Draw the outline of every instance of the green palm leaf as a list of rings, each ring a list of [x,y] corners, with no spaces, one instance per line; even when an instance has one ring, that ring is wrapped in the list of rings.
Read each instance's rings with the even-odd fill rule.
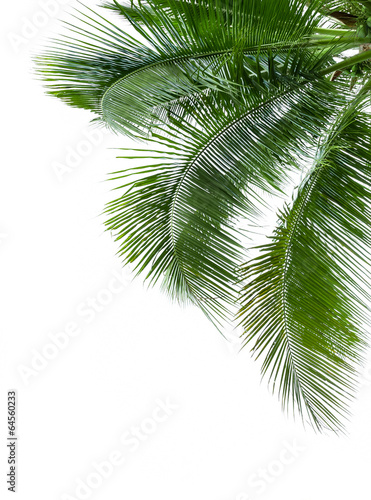
[[[314,166],[302,184],[291,208],[286,207],[280,215],[280,223],[271,243],[260,248],[260,255],[245,266],[244,277],[248,282],[243,291],[240,315],[245,332],[245,343],[253,342],[252,350],[258,358],[264,356],[262,374],[268,374],[286,409],[290,407],[306,418],[318,429],[329,428],[337,431],[343,429],[343,419],[348,413],[348,402],[354,395],[356,374],[355,365],[361,361],[365,342],[365,325],[367,321],[367,304],[370,300],[370,274],[369,249],[371,245],[371,139],[370,118],[363,112],[364,104],[353,103],[333,125],[326,140],[320,144]]]
[[[297,60],[305,58],[305,44],[319,23],[317,12],[318,1],[312,1],[310,7],[305,7],[300,0],[280,0],[274,3],[268,0],[234,1],[232,11],[223,9],[223,2],[217,0],[180,2],[176,0],[149,0],[144,4],[132,5],[121,12],[135,28],[143,42],[136,41],[120,27],[89,10],[80,13],[77,23],[67,23],[70,32],[51,43],[51,48],[37,60],[40,72],[50,93],[71,105],[91,110],[109,127],[127,134],[146,134],[153,125],[165,119],[168,113],[180,114],[179,105],[185,114],[188,104],[202,103],[203,96],[209,89],[222,91],[231,95],[242,85],[247,88],[254,84],[251,79],[261,78],[260,59],[266,66],[273,51],[276,56],[274,68],[278,74],[283,66],[287,72]],[[306,58],[306,71],[313,71],[331,59],[331,50]],[[273,73],[266,72],[269,81]],[[120,9],[116,1],[113,6]]]
[[[344,86],[349,72],[352,84],[369,70],[367,51],[334,64],[334,55],[340,56],[345,49],[368,43],[368,28],[357,34],[355,29],[332,30],[328,25],[331,9],[349,4],[349,27],[365,21],[368,2],[281,0],[148,0],[127,3],[115,1],[103,3],[107,14],[116,13],[117,24],[85,7],[67,24],[67,33],[51,43],[49,49],[36,62],[49,93],[73,106],[93,111],[95,119],[113,130],[156,145],[156,150],[136,149],[125,160],[134,159],[135,166],[112,173],[121,195],[106,206],[107,228],[115,234],[124,263],[132,262],[151,284],[159,283],[175,301],[196,303],[218,325],[232,314],[240,298],[236,285],[242,274],[245,280],[240,315],[247,341],[255,341],[252,349],[258,357],[265,355],[263,374],[269,374],[286,408],[291,407],[318,428],[340,429],[354,390],[355,366],[362,358],[370,273],[367,256],[370,243],[370,127],[363,103],[364,92],[349,106],[352,97]],[[313,167],[304,180],[291,207],[285,206],[271,244],[261,247],[261,254],[245,267],[245,234],[240,224],[254,219],[264,201],[260,194],[281,192],[293,169],[301,168],[319,141],[319,147]],[[325,79],[324,75],[336,71],[336,84]],[[136,39],[127,33],[127,27],[136,31]]]
[[[153,283],[161,279],[164,287],[175,300],[196,302],[210,318],[227,316],[237,303],[237,270],[244,256],[240,233],[236,229],[239,219],[253,217],[261,202],[258,192],[278,190],[292,169],[300,165],[300,157],[307,155],[307,145],[330,118],[337,107],[337,96],[328,82],[293,81],[265,91],[245,93],[241,106],[222,106],[219,97],[210,96],[203,108],[194,111],[198,126],[173,119],[166,134],[156,134],[154,138],[167,146],[166,154],[147,150],[148,158],[154,158],[153,162],[129,171],[115,172],[114,179],[137,176],[120,188],[127,190],[122,196],[108,205],[106,212],[110,217],[106,224],[121,243],[120,254],[126,262],[135,262],[138,272],[145,272],[146,277]]]

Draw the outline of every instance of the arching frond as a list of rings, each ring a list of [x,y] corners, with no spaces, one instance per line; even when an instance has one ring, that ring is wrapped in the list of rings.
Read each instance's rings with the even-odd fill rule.
[[[277,75],[292,74],[299,71],[307,72],[316,70],[332,57],[329,51],[306,53],[306,42],[318,24],[317,1],[311,2],[311,7],[305,7],[300,0],[279,0],[272,2],[267,0],[233,1],[231,10],[226,10],[221,0],[191,0],[184,2],[173,0],[149,0],[144,3],[132,4],[121,12],[136,30],[141,41],[135,40],[125,32],[125,26],[116,25],[88,9],[80,12],[76,22],[67,24],[70,32],[52,43],[49,50],[37,60],[40,72],[50,93],[71,105],[91,110],[109,127],[128,134],[146,134],[154,122],[164,119],[164,111],[179,114],[179,102],[185,114],[188,102],[192,106],[204,98],[205,91],[216,90],[232,95],[241,85],[247,88],[262,80],[272,83]],[[259,64],[269,66],[270,71],[266,71]],[[120,10],[120,5],[115,1],[114,6]]]
[[[149,158],[155,158],[152,163],[129,171],[116,172],[114,178],[118,180],[129,176],[129,182],[120,188],[127,190],[121,197],[109,204],[106,211],[109,216],[107,228],[115,233],[121,244],[120,253],[126,262],[135,262],[138,272],[144,272],[151,282],[162,280],[163,285],[172,297],[180,301],[191,301],[198,304],[210,317],[223,316],[237,304],[237,269],[244,255],[236,225],[240,217],[252,217],[260,202],[256,190],[274,191],[279,188],[291,169],[296,167],[300,157],[307,155],[306,146],[331,117],[338,100],[327,81],[318,81],[287,85],[257,93],[248,92],[244,97],[244,104],[238,107],[220,107],[220,101],[210,99],[202,109],[196,110],[196,121],[204,127],[173,121],[173,126],[169,126],[168,135],[156,136],[168,149],[166,154],[148,152]],[[131,181],[130,175],[141,177]]]
[[[260,255],[245,266],[244,277],[248,282],[243,291],[240,315],[245,332],[245,342],[250,344],[255,355],[263,358],[262,373],[267,374],[286,409],[291,407],[318,429],[329,428],[337,431],[342,429],[343,419],[348,413],[348,403],[355,391],[355,366],[361,360],[365,341],[365,325],[368,320],[367,305],[370,301],[371,193],[371,124],[368,115],[363,113],[361,104],[353,103],[334,123],[325,142],[321,143],[314,166],[305,179],[291,207],[286,207],[280,215],[280,223],[270,243],[260,248]]]

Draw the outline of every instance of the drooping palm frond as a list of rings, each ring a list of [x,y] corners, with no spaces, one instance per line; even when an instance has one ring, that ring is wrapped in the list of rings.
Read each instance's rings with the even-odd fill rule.
[[[40,72],[50,93],[71,105],[91,110],[109,127],[128,134],[146,134],[153,124],[164,119],[165,111],[179,115],[179,102],[186,111],[185,101],[193,105],[200,95],[209,89],[233,93],[234,88],[251,86],[251,78],[260,76],[251,69],[252,61],[258,66],[258,58],[267,61],[272,52],[276,57],[276,73],[282,65],[287,70],[299,58],[307,60],[306,71],[314,70],[332,57],[328,51],[305,58],[305,44],[318,24],[317,9],[319,2],[312,1],[310,7],[305,7],[300,0],[255,0],[247,2],[239,0],[233,2],[231,11],[225,11],[222,0],[191,0],[184,2],[173,0],[149,0],[145,3],[132,4],[122,13],[136,30],[142,42],[135,40],[119,27],[89,9],[80,13],[77,23],[67,23],[70,33],[51,43],[51,48],[37,60]]]
[[[103,4],[138,35],[131,37],[124,26],[113,22],[85,7],[67,27],[69,32],[54,42],[46,53],[38,59],[38,67],[50,94],[73,106],[90,110],[110,129],[160,144],[156,151],[134,150],[134,160],[147,157],[145,164],[111,174],[124,194],[106,206],[107,229],[115,233],[124,263],[131,262],[152,284],[159,282],[174,300],[196,303],[216,324],[232,313],[239,299],[236,284],[245,253],[239,228],[240,219],[253,218],[260,208],[260,191],[273,192],[281,189],[291,170],[301,165],[314,141],[324,133],[314,167],[302,185],[291,208],[285,207],[272,243],[262,248],[262,254],[243,269],[248,283],[244,290],[241,315],[247,341],[256,341],[253,350],[259,357],[267,350],[263,368],[278,389],[285,407],[296,406],[318,428],[340,429],[348,398],[353,394],[354,364],[361,358],[364,341],[362,323],[366,321],[365,304],[369,269],[365,269],[370,241],[370,178],[369,125],[360,106],[354,104],[330,127],[350,99],[343,87],[346,78],[342,73],[334,85],[323,76],[339,67],[348,68],[343,62],[334,65],[333,55],[370,38],[357,38],[356,30],[331,30],[318,13],[329,13],[328,6],[350,3],[313,0],[139,0],[127,3],[115,1]],[[357,16],[356,9],[349,14],[352,19]],[[346,62],[354,66],[353,57]]]
[[[329,428],[339,432],[343,427],[343,419],[348,413],[348,402],[353,397],[355,388],[355,365],[361,361],[365,342],[365,325],[368,320],[367,305],[370,300],[370,286],[371,280],[369,250],[371,246],[371,125],[369,116],[363,112],[364,103],[353,103],[338,119],[331,128],[326,141],[321,143],[314,166],[303,182],[291,208],[287,206],[280,215],[280,224],[273,237],[272,242],[260,248],[260,255],[247,264],[244,269],[244,277],[248,282],[243,291],[240,315],[245,332],[245,343],[252,343],[252,350],[257,357],[264,357],[262,368],[263,375],[269,374],[269,380],[278,393],[284,407],[300,414],[318,429]]]
[[[338,105],[338,95],[326,80],[295,82],[258,92],[247,92],[240,106],[221,106],[219,98],[213,99],[212,93],[203,108],[194,111],[198,126],[174,119],[166,134],[154,136],[169,149],[166,154],[147,152],[154,161],[142,167],[136,167],[132,172],[124,170],[114,174],[114,179],[129,178],[129,182],[120,187],[127,192],[107,206],[107,228],[115,233],[121,244],[119,252],[125,262],[135,263],[139,272],[145,272],[147,278],[154,283],[161,279],[164,287],[172,297],[180,301],[191,301],[199,305],[210,318],[226,316],[237,305],[237,270],[242,261],[244,254],[236,224],[240,218],[251,218],[260,201],[256,190],[273,191],[279,189],[291,170],[296,167],[301,156],[306,156],[308,144],[328,122]],[[131,174],[140,177],[130,181]]]

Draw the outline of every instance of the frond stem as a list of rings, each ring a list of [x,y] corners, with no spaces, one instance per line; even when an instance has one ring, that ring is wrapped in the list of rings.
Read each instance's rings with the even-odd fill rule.
[[[338,70],[342,70],[350,67],[361,62],[371,59],[371,50],[365,51],[350,57],[338,63],[328,67],[318,72],[319,76],[324,76],[328,74]]]

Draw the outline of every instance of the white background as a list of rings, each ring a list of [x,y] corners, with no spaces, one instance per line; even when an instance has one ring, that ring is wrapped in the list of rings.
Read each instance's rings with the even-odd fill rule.
[[[43,500],[88,498],[101,499],[221,500],[276,499],[295,500],[370,499],[371,441],[371,370],[368,364],[348,429],[349,437],[319,436],[283,416],[278,401],[270,395],[247,349],[237,355],[237,341],[227,342],[196,309],[179,309],[157,290],[147,290],[138,279],[132,283],[115,256],[117,246],[103,228],[101,210],[112,197],[111,186],[105,180],[109,172],[123,167],[114,148],[129,146],[126,139],[107,135],[87,153],[77,166],[57,179],[56,163],[67,165],[69,152],[84,149],[91,116],[44,95],[43,89],[32,73],[31,55],[45,43],[44,38],[56,31],[56,21],[74,2],[55,3],[55,12],[46,16],[36,0],[18,0],[2,6],[2,127],[0,217],[1,368],[0,417],[1,498],[13,495],[7,491],[6,406],[8,389],[18,390],[18,498]],[[43,369],[31,371],[36,351],[41,354],[51,342],[50,335],[62,332],[69,323],[75,323],[81,332],[43,364]],[[116,450],[125,458],[125,463],[108,471],[105,478],[97,477],[94,463],[103,463]],[[176,409],[159,423],[149,420],[160,402],[168,399]],[[107,302],[99,313],[83,316],[92,297]],[[143,440],[135,442],[122,439],[138,427],[144,426]],[[77,492],[77,485],[87,481],[102,482],[98,488]],[[111,297],[105,291],[109,285],[120,291]],[[124,286],[113,273],[122,277]]]

